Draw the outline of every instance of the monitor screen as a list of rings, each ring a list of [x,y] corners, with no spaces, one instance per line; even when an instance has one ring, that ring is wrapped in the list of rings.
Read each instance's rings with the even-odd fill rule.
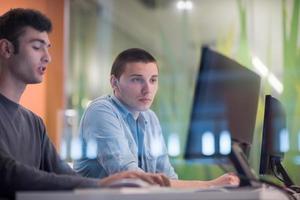
[[[230,142],[233,141],[239,143],[246,155],[252,142],[256,116],[260,86],[260,77],[255,73],[233,60],[204,46],[202,52],[201,61],[197,77],[193,103],[190,120],[185,155],[185,159],[196,159],[214,156],[221,156],[229,154],[231,149]]]
[[[275,175],[278,179],[283,181],[286,186],[294,185],[286,172],[281,164],[284,156],[284,152],[288,150],[288,133],[286,123],[286,116],[285,111],[280,101],[270,95],[266,95],[265,102],[265,107],[264,118],[262,139],[261,152],[260,164],[259,173],[262,175]]]

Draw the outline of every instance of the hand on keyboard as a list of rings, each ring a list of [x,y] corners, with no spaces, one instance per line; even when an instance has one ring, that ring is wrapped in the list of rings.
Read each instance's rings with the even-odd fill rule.
[[[240,179],[233,173],[227,173],[217,178],[210,181],[211,182],[211,186],[238,186],[240,182]]]
[[[121,172],[111,175],[100,180],[100,185],[103,187],[105,187],[116,181],[124,179],[139,179],[152,185],[169,186],[170,186],[170,181],[165,175],[161,174],[147,173],[139,171],[124,171],[126,172]]]
[[[119,179],[110,183],[111,184],[106,185],[106,187],[113,188],[131,187],[148,187],[152,186],[148,183],[140,179],[133,179],[125,178],[123,179]]]

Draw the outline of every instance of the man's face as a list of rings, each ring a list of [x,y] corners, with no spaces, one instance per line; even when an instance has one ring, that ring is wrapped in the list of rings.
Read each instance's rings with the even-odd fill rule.
[[[9,70],[12,76],[15,80],[25,84],[30,84],[39,83],[43,80],[43,76],[45,72],[47,65],[51,60],[50,53],[49,55],[48,48],[50,47],[50,43],[47,32],[40,32],[30,27],[26,27],[24,33],[18,38],[19,44],[19,50],[17,54],[12,54],[8,60],[9,66]]]
[[[158,69],[156,63],[150,62],[151,63],[136,62],[132,62],[134,63],[129,63],[125,66],[125,70],[120,77],[119,80],[115,79],[113,85],[115,91],[115,95],[122,103],[126,105],[129,110],[134,113],[147,110],[151,105],[153,101],[158,88]]]

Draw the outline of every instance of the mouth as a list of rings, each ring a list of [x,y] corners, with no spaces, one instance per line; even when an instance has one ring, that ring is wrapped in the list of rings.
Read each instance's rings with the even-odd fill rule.
[[[44,74],[46,70],[46,66],[40,66],[39,65],[38,70],[40,74]]]
[[[144,103],[150,102],[153,100],[149,98],[140,98],[139,101],[146,102]]]

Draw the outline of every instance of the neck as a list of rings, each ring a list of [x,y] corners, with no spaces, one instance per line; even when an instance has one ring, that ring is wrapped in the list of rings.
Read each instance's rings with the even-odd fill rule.
[[[137,120],[138,116],[139,116],[140,112],[134,112],[130,111],[132,114],[134,119]]]
[[[7,78],[7,76],[3,74],[0,74],[0,93],[3,95],[7,98],[15,102],[15,103],[19,103],[21,97],[26,87],[26,84],[22,83],[17,83],[11,79]]]

